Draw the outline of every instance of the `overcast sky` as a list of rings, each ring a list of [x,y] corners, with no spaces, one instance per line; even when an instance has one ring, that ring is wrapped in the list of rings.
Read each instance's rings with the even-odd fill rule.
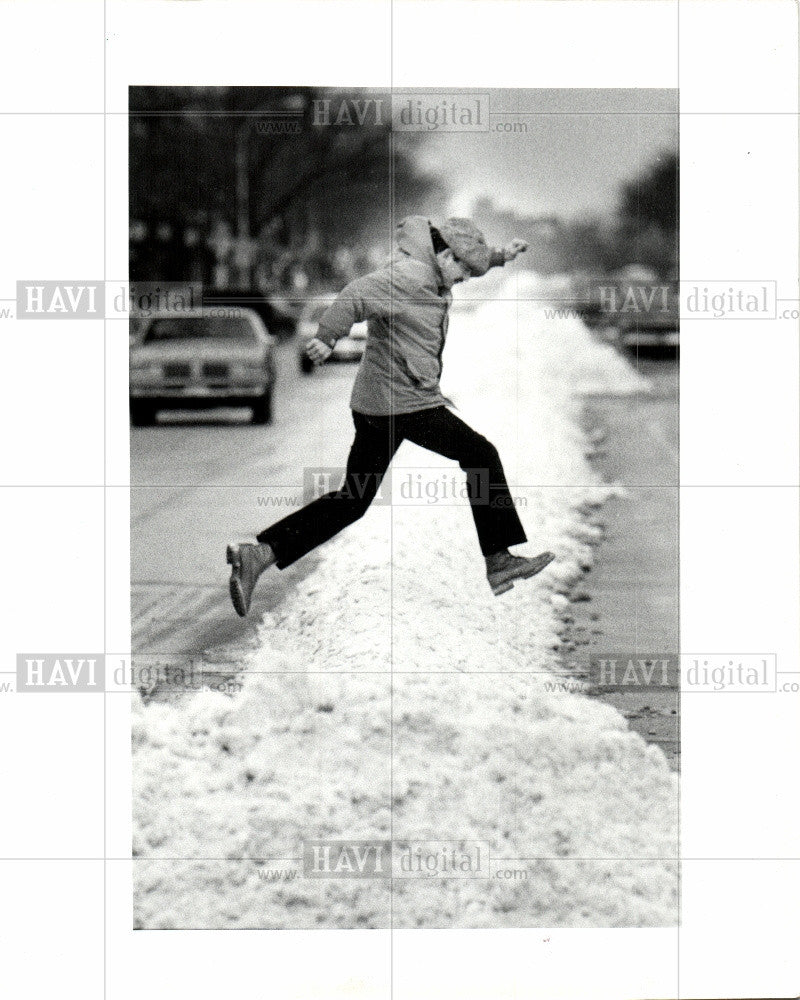
[[[604,213],[614,208],[620,183],[637,175],[659,151],[677,149],[677,91],[586,90],[524,91],[492,91],[490,95],[491,123],[523,122],[528,130],[524,133],[484,132],[437,132],[431,136],[420,155],[420,164],[443,176],[454,194],[448,210],[456,214],[467,214],[477,196],[488,195],[497,203],[526,213],[557,214],[567,218]]]

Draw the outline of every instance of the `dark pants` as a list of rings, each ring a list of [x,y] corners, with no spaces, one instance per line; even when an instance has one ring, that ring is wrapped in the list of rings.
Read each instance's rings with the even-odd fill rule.
[[[363,516],[373,499],[394,454],[404,439],[457,462],[466,473],[468,495],[482,553],[487,556],[527,540],[511,497],[497,448],[444,407],[440,406],[411,413],[391,416],[368,416],[354,411],[355,437],[348,459],[345,478],[341,488],[324,495],[261,532],[257,541],[270,544],[281,570]]]

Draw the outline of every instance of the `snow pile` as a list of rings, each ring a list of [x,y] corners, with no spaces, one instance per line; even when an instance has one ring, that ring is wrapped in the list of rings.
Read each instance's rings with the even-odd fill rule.
[[[576,392],[646,392],[647,386],[611,348],[594,342],[578,319],[548,319],[533,301],[534,279],[507,280],[500,297],[454,312],[445,360],[447,377],[461,416],[498,445],[533,552],[552,548],[558,559],[541,576],[494,600],[488,588],[467,502],[444,495],[438,484],[462,476],[456,465],[404,443],[395,460],[392,505],[374,505],[363,520],[322,548],[319,568],[261,625],[261,641],[240,696],[205,693],[177,706],[136,705],[135,741],[137,920],[140,926],[226,927],[493,926],[660,926],[676,921],[676,783],[662,754],[630,731],[613,707],[550,687],[557,677],[558,607],[562,596],[592,562],[595,531],[585,516],[611,494],[587,465]],[[487,841],[497,868],[525,870],[524,878],[401,880],[392,887],[377,879],[314,880],[297,874],[303,843],[313,839]],[[401,488],[410,476],[425,498],[412,504]],[[298,877],[272,880],[266,873],[286,867]]]

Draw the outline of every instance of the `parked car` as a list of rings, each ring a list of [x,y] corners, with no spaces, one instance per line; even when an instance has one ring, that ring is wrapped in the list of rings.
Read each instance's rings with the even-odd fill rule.
[[[142,332],[130,347],[130,420],[136,427],[154,423],[158,409],[167,408],[209,408],[221,406],[246,406],[252,408],[253,423],[266,424],[271,420],[273,391],[275,380],[274,340],[254,310],[240,309],[235,316],[207,316],[201,311],[158,314],[148,319]]]
[[[335,294],[309,300],[303,307],[298,324],[299,350],[299,362],[302,373],[309,374],[314,370],[315,366],[305,353],[309,341],[316,335],[320,318],[335,299]],[[367,322],[362,322],[354,325],[348,335],[337,342],[328,361],[359,362],[363,356],[367,337]]]
[[[654,271],[639,264],[631,264],[611,274],[580,275],[574,278],[574,305],[587,326],[624,347],[678,348],[679,343],[680,315],[679,289],[678,282],[671,276],[666,280],[660,278]]]
[[[616,275],[616,321],[619,345],[626,348],[667,349],[671,352],[679,347],[680,335],[680,296],[678,282],[661,280],[655,275],[635,273],[631,267]]]

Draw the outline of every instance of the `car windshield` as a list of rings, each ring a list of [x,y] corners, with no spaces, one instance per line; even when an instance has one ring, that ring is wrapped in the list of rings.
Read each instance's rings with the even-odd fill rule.
[[[187,340],[191,339],[256,341],[256,333],[247,318],[237,317],[171,317],[153,320],[148,329],[144,341],[149,343],[163,341]]]

